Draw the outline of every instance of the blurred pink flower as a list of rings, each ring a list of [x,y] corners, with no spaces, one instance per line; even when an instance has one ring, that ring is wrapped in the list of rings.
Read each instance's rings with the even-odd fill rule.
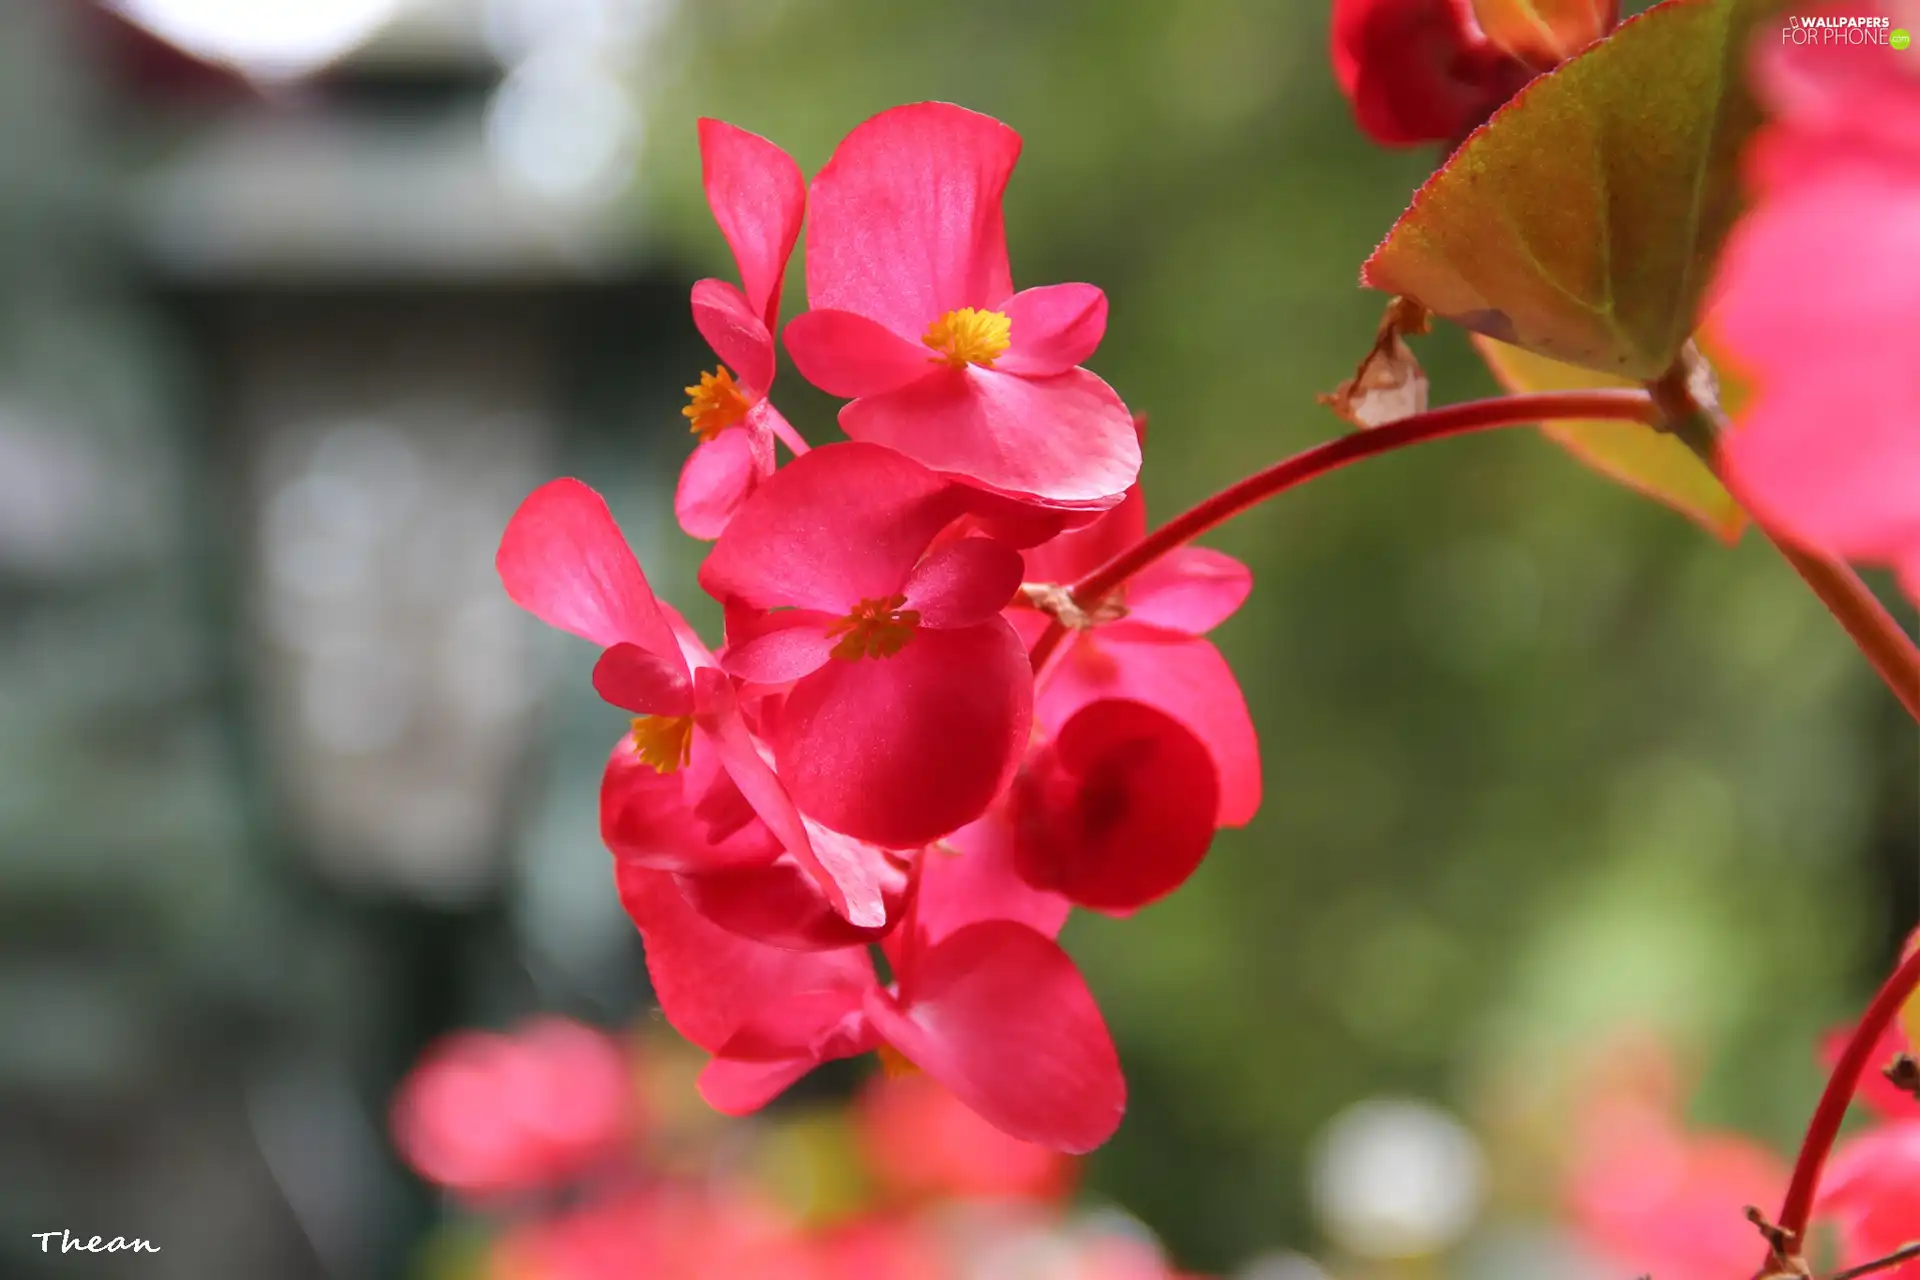
[[[595,1029],[558,1018],[542,1018],[509,1035],[472,1031],[456,1032],[431,1045],[397,1091],[391,1114],[394,1142],[406,1162],[424,1178],[470,1198],[545,1188],[585,1172],[619,1152],[635,1135],[642,1118],[627,1059],[618,1041]]]

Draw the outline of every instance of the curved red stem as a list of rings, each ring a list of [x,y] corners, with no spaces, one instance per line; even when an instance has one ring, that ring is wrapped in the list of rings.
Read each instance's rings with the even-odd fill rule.
[[[1882,986],[1852,1034],[1832,1072],[1803,1140],[1776,1225],[1797,1250],[1804,1239],[1824,1168],[1850,1104],[1870,1060],[1874,1047],[1920,984],[1920,949],[1914,950]]]
[[[1168,552],[1271,497],[1361,459],[1401,449],[1414,444],[1492,428],[1526,425],[1552,419],[1608,419],[1654,423],[1660,416],[1646,392],[1629,389],[1600,389],[1574,392],[1513,395],[1452,405],[1330,440],[1281,461],[1222,490],[1164,524],[1072,585],[1071,594],[1083,610],[1091,610],[1101,599]],[[1030,654],[1033,670],[1039,672],[1065,635],[1065,626],[1055,619]]]

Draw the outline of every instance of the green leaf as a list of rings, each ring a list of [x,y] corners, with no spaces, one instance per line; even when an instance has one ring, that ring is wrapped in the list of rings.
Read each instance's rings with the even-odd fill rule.
[[[1592,469],[1677,510],[1729,544],[1737,540],[1747,521],[1746,513],[1711,471],[1676,437],[1635,422],[1575,421],[1542,422],[1541,431]],[[1498,381],[1510,392],[1551,392],[1637,385],[1630,380],[1562,363],[1476,334],[1474,342]]]
[[[1737,161],[1760,116],[1743,82],[1750,35],[1777,0],[1665,0],[1553,71],[1537,78],[1468,139],[1424,186],[1362,270],[1365,285],[1410,297],[1469,329],[1552,358],[1644,382],[1664,373],[1688,337],[1716,253],[1739,208]]]

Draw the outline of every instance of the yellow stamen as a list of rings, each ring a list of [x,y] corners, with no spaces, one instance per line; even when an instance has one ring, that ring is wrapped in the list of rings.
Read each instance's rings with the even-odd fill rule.
[[[962,308],[947,313],[931,324],[923,338],[923,343],[936,352],[951,367],[962,368],[971,363],[992,369],[995,360],[1006,352],[1010,344],[1010,318],[1000,312]]]
[[[883,1043],[876,1050],[885,1078],[896,1079],[918,1074],[920,1070],[915,1063],[890,1045]]]
[[[832,656],[849,660],[890,657],[899,652],[910,640],[921,619],[918,611],[901,608],[905,602],[904,593],[881,599],[863,599],[851,612],[828,627],[827,635],[842,637],[831,651]]]
[[[691,421],[690,431],[707,443],[744,418],[752,405],[724,366],[718,366],[713,373],[702,373],[698,384],[684,388],[691,402],[682,409],[682,414]]]
[[[643,762],[662,774],[676,771],[690,761],[693,717],[641,716],[633,719],[631,725],[633,749]]]

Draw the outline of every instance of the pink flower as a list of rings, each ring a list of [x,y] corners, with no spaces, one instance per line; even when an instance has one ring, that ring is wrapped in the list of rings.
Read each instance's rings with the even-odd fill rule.
[[[1734,488],[1761,520],[1801,543],[1849,558],[1892,565],[1909,597],[1920,599],[1920,408],[1920,367],[1911,356],[1920,334],[1920,85],[1901,56],[1875,45],[1767,45],[1756,63],[1756,86],[1775,116],[1748,156],[1758,200],[1733,232],[1719,265],[1709,324],[1720,345],[1754,384],[1753,399],[1724,450]],[[1838,12],[1886,13],[1866,6]]]
[[[1581,1146],[1569,1186],[1572,1221],[1584,1241],[1627,1274],[1650,1274],[1663,1280],[1719,1280],[1751,1274],[1756,1256],[1754,1228],[1741,1216],[1744,1205],[1774,1205],[1787,1182],[1786,1169],[1772,1153],[1735,1134],[1687,1134],[1663,1111],[1636,1100],[1601,1097],[1584,1102]]]
[[[1136,477],[1141,459],[1127,410],[1112,389],[1083,367],[1104,334],[1107,305],[1101,290],[1078,283],[1013,292],[1000,199],[1022,147],[1018,134],[997,121],[947,103],[921,103],[886,111],[853,130],[812,184],[807,276],[810,310],[788,324],[786,344],[803,377],[831,394],[850,398],[839,419],[849,437],[898,449],[935,471],[1022,501],[1059,508],[1101,508],[1111,505]]]
[[[696,326],[723,363],[687,389],[691,402],[683,411],[700,440],[683,469],[675,496],[675,512],[688,535],[708,540],[718,536],[737,507],[775,468],[774,439],[778,434],[791,444],[797,438],[767,398],[776,370],[775,334],[784,272],[802,226],[806,185],[797,164],[782,150],[763,138],[716,120],[702,119],[698,126],[707,201],[735,258],[743,289],[717,279],[702,279],[692,289],[692,307]]]
[[[659,603],[600,495],[574,479],[545,484],[524,501],[504,532],[495,564],[510,597],[542,621],[603,646],[592,677],[597,690],[609,703],[639,713],[628,741],[640,762],[672,779],[625,800],[649,812],[698,813],[701,803],[731,805],[741,799],[818,884],[837,913],[863,928],[882,925],[885,917],[878,868],[863,860],[824,860],[804,821],[746,727],[731,682],[688,626]],[[636,839],[626,854],[651,865],[675,868],[706,864],[690,855],[691,844],[654,832],[644,845]],[[773,859],[779,851],[749,838],[742,843],[708,842],[719,866]],[[625,778],[636,783],[640,771],[630,767]],[[696,757],[704,762],[698,771],[687,768]]]
[[[1454,146],[1532,78],[1533,70],[1492,44],[1474,19],[1471,0],[1335,0],[1332,21],[1332,58],[1336,79],[1352,106],[1360,127],[1375,141],[1388,146],[1410,146],[1430,141]]]
[[[393,1139],[403,1158],[424,1178],[466,1196],[480,1197],[538,1189],[577,1175],[610,1158],[633,1136],[640,1115],[625,1056],[614,1039],[589,1027],[554,1017],[531,1022],[511,1036],[471,1031],[454,1033],[432,1044],[397,1090],[392,1111]]]
[[[869,1081],[858,1103],[858,1135],[870,1166],[895,1196],[917,1200],[950,1196],[1058,1200],[1066,1194],[1073,1179],[1074,1163],[1049,1148],[1016,1140],[988,1124],[925,1074],[912,1073],[898,1076],[876,1076]]]
[[[899,453],[868,444],[846,443],[816,449],[773,476],[741,509],[699,572],[702,585],[740,617],[724,660],[728,673],[759,686],[792,686],[777,709],[769,709],[770,740],[779,775],[805,812],[835,830],[889,847],[912,848],[945,835],[978,817],[1007,783],[1027,739],[1032,709],[1032,680],[1018,637],[998,613],[1020,584],[1021,556],[990,538],[935,539],[964,511],[965,492]]]
[[[1010,875],[957,890],[937,927],[910,918],[887,942],[896,983],[881,987],[864,947],[802,953],[753,942],[712,925],[690,905],[671,874],[623,865],[617,868],[623,901],[641,929],[655,990],[666,1016],[681,1033],[714,1054],[699,1087],[712,1106],[731,1115],[755,1111],[821,1063],[882,1049],[922,1070],[1000,1130],[1016,1138],[1067,1151],[1088,1151],[1111,1135],[1124,1109],[1124,1083],[1105,1023],[1072,960],[1047,935],[1020,921],[1033,915],[1032,893]],[[928,901],[942,901],[945,864],[926,861],[920,891]]]

